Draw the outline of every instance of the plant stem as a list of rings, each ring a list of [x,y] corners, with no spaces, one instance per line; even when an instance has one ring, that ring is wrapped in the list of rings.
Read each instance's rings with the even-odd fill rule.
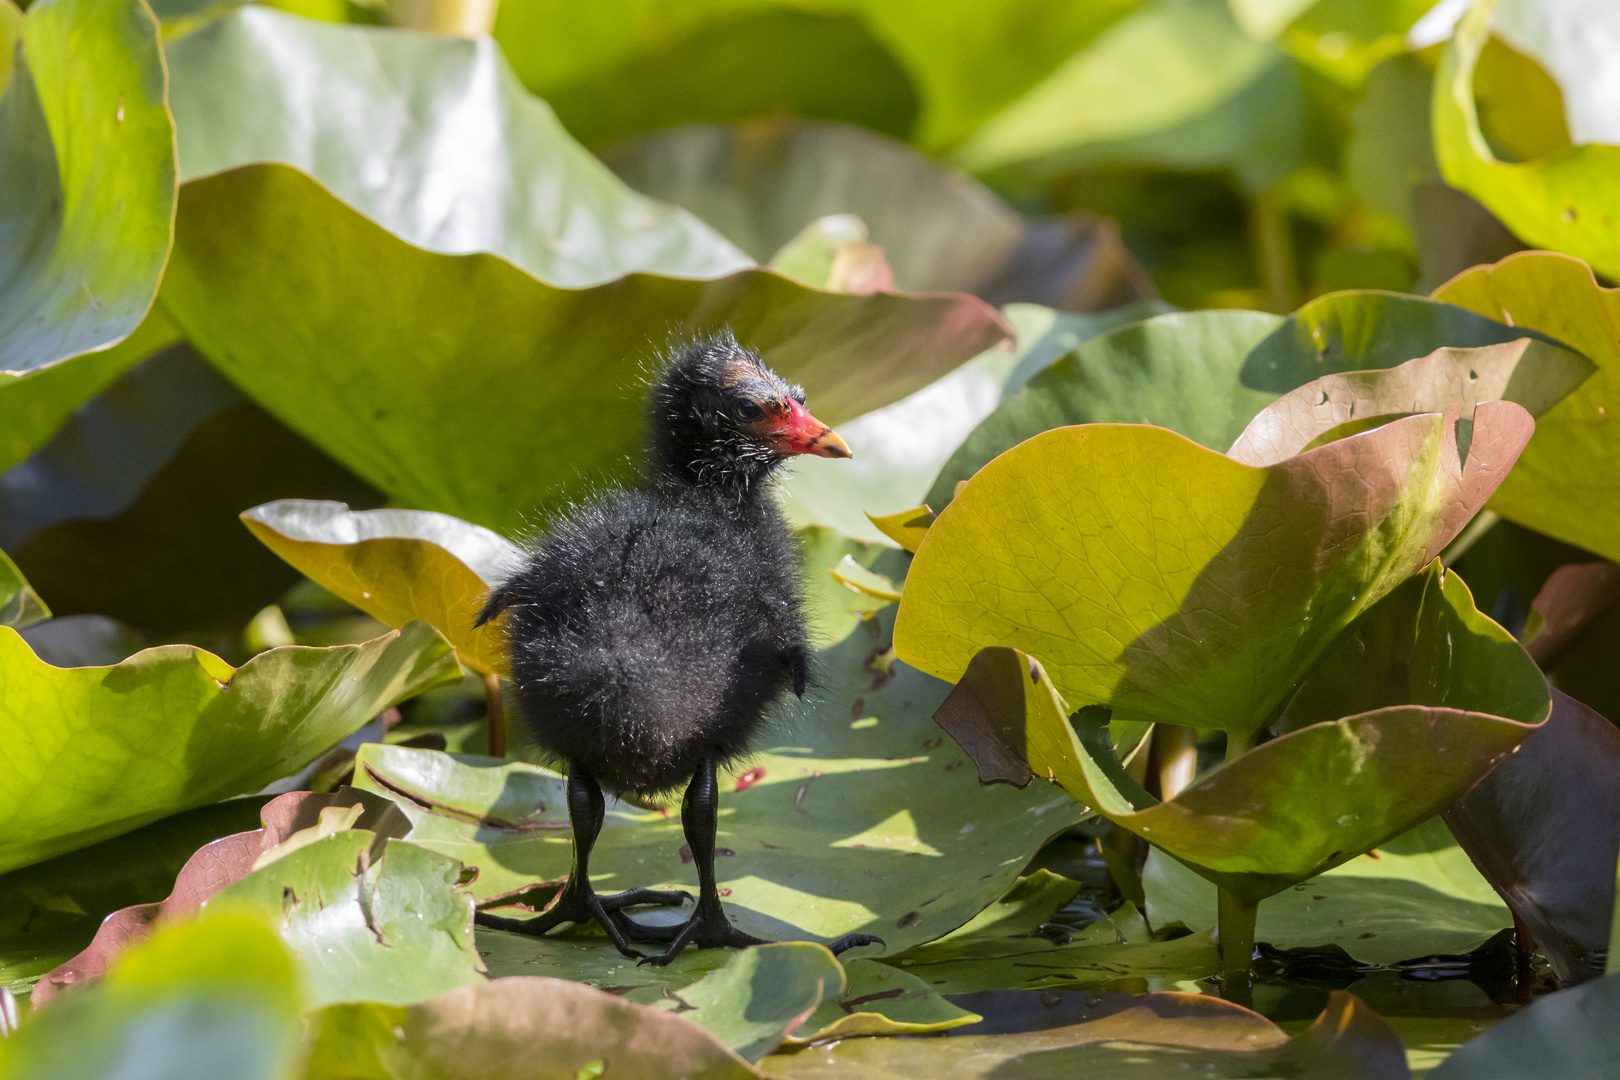
[[[1231,762],[1254,746],[1254,733],[1239,733],[1228,731],[1226,744],[1225,761]]]
[[[1167,801],[1174,798],[1195,779],[1197,768],[1196,730],[1186,726],[1162,724],[1156,727],[1154,734],[1160,797]]]
[[[506,734],[502,693],[498,676],[492,673],[484,676],[484,683],[486,698],[486,713],[488,728],[488,753],[495,757],[506,757]]]
[[[1218,938],[1220,951],[1222,979],[1247,986],[1254,950],[1258,903],[1244,901],[1221,887],[1218,893]]]
[[[464,37],[475,37],[488,34],[492,31],[498,7],[498,0],[394,0],[389,6],[391,21],[398,26]]]
[[[1291,312],[1295,306],[1297,292],[1295,258],[1290,220],[1279,192],[1274,187],[1250,199],[1250,242],[1263,296],[1262,304],[1266,310],[1281,314]]]

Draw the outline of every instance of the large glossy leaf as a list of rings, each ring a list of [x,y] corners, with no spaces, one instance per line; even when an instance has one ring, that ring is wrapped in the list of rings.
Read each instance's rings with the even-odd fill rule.
[[[734,955],[723,967],[663,999],[659,1004],[678,1011],[685,1019],[706,1029],[745,1060],[756,1063],[781,1044],[786,1032],[817,1010],[824,999],[837,998],[845,988],[845,976],[836,959],[822,946],[805,943],[782,943],[746,949]]]
[[[957,678],[985,646],[1014,646],[1042,659],[1070,708],[1107,703],[1118,719],[1153,720],[1251,733],[1263,728],[1294,686],[1353,621],[1438,553],[1480,508],[1529,438],[1533,421],[1510,402],[1488,402],[1477,407],[1466,464],[1458,459],[1456,424],[1437,414],[1420,414],[1308,451],[1264,470],[1246,466],[1158,427],[1104,424],[1057,429],[1026,441],[982,469],[930,529],[919,547],[897,621],[896,648],[901,658],[943,678]]]
[[[578,983],[532,976],[507,978],[454,990],[433,1000],[409,1006],[362,1003],[330,1006],[312,1015],[308,1080],[399,1080],[403,1077],[500,1077],[506,1080],[570,1080],[599,1071],[609,1062],[614,1073],[649,1080],[740,1080],[761,1075],[707,1031],[673,1013],[630,1002]]]
[[[1394,368],[1329,375],[1290,392],[1262,409],[1227,453],[1236,460],[1259,466],[1274,464],[1328,439],[1412,413],[1443,410],[1457,403],[1470,420],[1475,406],[1482,401],[1513,400],[1538,419],[1594,373],[1596,367],[1579,353],[1526,337],[1514,342],[1471,349],[1442,349]]]
[[[1433,117],[1436,153],[1447,182],[1475,197],[1517,234],[1537,247],[1562,251],[1582,258],[1607,275],[1620,272],[1620,147],[1598,144],[1563,146],[1543,154],[1534,146],[1528,159],[1506,160],[1487,141],[1475,95],[1481,55],[1489,38],[1495,0],[1476,0],[1458,25],[1436,73]],[[1544,111],[1533,120],[1539,130],[1563,129],[1564,117]],[[1498,87],[1496,92],[1523,100],[1522,79],[1517,84]]]
[[[879,615],[818,657],[819,689],[809,710],[784,710],[773,729],[779,741],[743,764],[735,782],[722,780],[720,847],[730,852],[717,859],[719,882],[738,927],[767,939],[828,941],[854,930],[881,936],[887,945],[857,954],[868,958],[895,953],[955,929],[1004,892],[1046,838],[1077,820],[1080,810],[1058,793],[981,787],[970,764],[929,719],[949,687],[898,663],[885,673],[868,665],[888,647],[886,615]],[[413,823],[412,840],[479,869],[471,888],[482,904],[543,882],[555,884],[568,873],[571,854],[562,779],[533,766],[371,744],[360,751],[355,785],[395,796]],[[679,815],[614,805],[591,859],[593,883],[602,890],[663,883],[694,889],[696,868],[683,858]],[[561,975],[599,950],[614,954],[604,938],[513,938],[512,948]],[[692,970],[684,953],[669,970]],[[689,950],[691,964],[705,964],[703,951]]]
[[[361,475],[401,501],[450,513],[509,533],[521,530],[534,514],[626,472],[626,456],[637,444],[642,415],[635,404],[651,354],[649,338],[732,326],[742,341],[761,349],[780,373],[804,384],[817,414],[831,423],[904,396],[1005,336],[994,310],[968,297],[847,296],[817,292],[766,271],[747,271],[713,282],[635,275],[593,289],[563,290],[545,284],[492,255],[448,256],[412,248],[336,200],[307,177],[284,166],[257,164],[187,184],[165,302],[202,352],[263,405]]]
[[[1361,963],[1389,965],[1435,954],[1468,954],[1514,922],[1511,913],[1437,818],[1323,874],[1285,889],[1260,905],[1254,939],[1282,949],[1336,945]],[[1197,930],[1217,926],[1217,888],[1173,858],[1151,851],[1142,875],[1149,917],[1157,927],[1177,920]]]
[[[272,924],[299,961],[312,1005],[361,1000],[406,1006],[483,980],[472,934],[473,905],[470,895],[456,887],[461,868],[451,859],[406,842],[389,840],[379,860],[369,856],[378,835],[363,829],[347,829],[292,852],[237,881],[208,901],[208,908],[251,910]]]
[[[175,200],[174,135],[165,100],[165,73],[156,20],[140,0],[53,0],[33,5],[24,23],[9,86],[0,99],[0,283],[0,368],[19,373],[107,346],[133,332],[152,303],[170,246]]]
[[[327,648],[288,647],[264,652],[236,670],[212,654],[186,645],[148,649],[113,667],[59,669],[40,662],[13,629],[0,628],[0,740],[10,781],[0,796],[0,869],[10,870],[110,837],[176,812],[254,790],[303,766],[382,710],[422,690],[453,680],[459,674],[447,644],[426,625],[412,624],[362,645]]]
[[[1167,427],[1215,450],[1224,450],[1273,394],[1244,387],[1237,376],[1250,352],[1283,322],[1278,316],[1257,312],[1208,311],[1165,314],[1075,342],[1030,378],[1019,393],[1004,400],[961,444],[940,471],[925,499],[929,505],[939,509],[952,500],[956,483],[969,478],[994,457],[1037,433],[1064,425],[1101,422],[1152,423]]]
[[[491,531],[443,514],[403,510],[351,511],[341,503],[286,499],[243,512],[242,520],[253,534],[302,573],[350,603],[387,624],[398,626],[418,618],[445,635],[464,665],[483,675],[505,669],[501,639],[495,625],[473,626],[490,588],[504,578],[520,556],[517,547]]]
[[[1072,310],[1104,309],[1153,295],[1146,274],[1125,249],[1111,223],[1059,218],[1027,223],[985,186],[895,140],[856,127],[791,118],[775,118],[728,125],[692,125],[644,135],[604,149],[602,157],[631,187],[685,207],[719,229],[761,263],[767,261],[810,222],[831,215],[856,214],[869,230],[868,241],[881,247],[899,287],[906,290],[950,289],[971,292],[994,303],[1035,302]]]
[[[1493,508],[1507,518],[1612,559],[1620,559],[1620,418],[1610,414],[1620,396],[1620,291],[1599,287],[1589,268],[1574,258],[1550,252],[1531,252],[1512,256],[1492,266],[1474,268],[1438,289],[1435,297],[1520,327],[1549,334],[1583,352],[1598,365],[1598,373],[1538,422],[1537,435],[1493,501]]]
[[[61,615],[103,613],[161,635],[231,632],[296,582],[297,574],[247,534],[236,517],[244,507],[285,496],[333,497],[371,506],[382,500],[376,492],[251,402],[184,343],[148,356],[75,412],[40,450],[0,475],[0,538]]]
[[[1260,745],[1195,782],[1169,801],[1159,802],[1130,780],[1099,736],[1106,730],[1072,722],[1036,659],[1015,649],[989,648],[977,656],[939,714],[940,724],[971,751],[982,778],[1023,785],[1045,776],[1076,799],[1171,854],[1234,895],[1252,903],[1327,870],[1430,817],[1475,782],[1534,730],[1532,726],[1481,713],[1416,705],[1385,708],[1307,727]]]
[[[1503,1080],[1534,1075],[1556,1076],[1573,1080],[1599,1080],[1620,1066],[1620,1029],[1613,1020],[1620,1007],[1620,975],[1610,975],[1587,985],[1545,996],[1457,1050],[1428,1076],[1433,1080]]]
[[[1584,981],[1602,971],[1598,957],[1614,947],[1610,939],[1616,885],[1615,862],[1620,850],[1620,733],[1609,721],[1568,696],[1554,690],[1552,716],[1517,752],[1446,812],[1446,819],[1469,854],[1526,926],[1562,983]]]
[[[46,1076],[90,1080],[159,1075],[208,1077],[217,1080],[281,1080],[292,1073],[300,1058],[299,1016],[304,1000],[295,961],[269,928],[253,916],[221,912],[201,921],[167,928],[124,956],[105,981],[42,1011],[10,1038],[0,1040],[0,1078],[22,1080]]]
[[[686,277],[712,277],[749,266],[749,259],[695,217],[631,193],[566,134],[547,106],[522,89],[494,42],[370,27],[332,25],[250,5],[168,45],[182,179],[189,180],[251,162],[280,161],[310,174],[343,201],[409,243],[443,253],[492,252],[554,286],[577,287],[605,282],[631,271],[648,270]]]
[[[19,990],[31,979],[60,965],[89,945],[104,917],[124,907],[159,902],[172,890],[177,874],[196,850],[224,836],[254,828],[264,799],[248,796],[176,814],[123,835],[0,876],[0,983]]]
[[[1410,1076],[1401,1040],[1392,1028],[1354,995],[1335,990],[1322,1014],[1292,1039],[1259,1013],[1204,995],[1167,992],[1134,995],[1090,992],[1069,996],[1043,1013],[1060,1013],[1067,1023],[1041,1017],[1049,1027],[1012,1034],[966,1034],[945,1040],[854,1040],[767,1060],[774,1074],[789,1078],[830,1078],[856,1075],[873,1080],[911,1080],[919,1076],[949,1080],[1014,1077],[1126,1077],[1153,1080],[1188,1077],[1355,1077],[1359,1080],[1406,1080]]]
[[[1243,35],[1223,0],[1197,0],[1191,3],[1147,5],[1108,29],[1089,49],[1071,55],[1061,67],[978,130],[956,154],[957,161],[977,173],[1014,166],[1050,171],[1124,161],[1193,169],[1228,166],[1236,171],[1246,185],[1258,191],[1286,174],[1298,159],[1304,112],[1297,73],[1281,51]]]

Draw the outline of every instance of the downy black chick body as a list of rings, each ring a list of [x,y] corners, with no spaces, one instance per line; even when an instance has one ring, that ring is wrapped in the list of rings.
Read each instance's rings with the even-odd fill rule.
[[[795,454],[848,457],[846,444],[805,410],[802,390],[785,382],[727,333],[677,349],[648,398],[645,466],[640,485],[603,494],[566,514],[528,553],[525,562],[490,598],[479,622],[504,614],[511,675],[524,718],[541,746],[566,764],[575,837],[575,869],[553,909],[528,922],[479,916],[484,924],[541,934],[562,923],[595,918],[629,956],[628,940],[673,940],[656,962],[667,962],[686,945],[742,945],[758,941],[733,929],[721,911],[713,874],[717,767],[746,754],[770,704],[788,692],[805,693],[809,657],[794,543],[770,491],[770,478]],[[696,915],[676,934],[633,923],[621,909],[638,904],[678,904],[686,894],[642,890],[601,898],[588,889],[588,854],[604,814],[601,789],[644,796],[684,787],[683,822],[703,886]]]

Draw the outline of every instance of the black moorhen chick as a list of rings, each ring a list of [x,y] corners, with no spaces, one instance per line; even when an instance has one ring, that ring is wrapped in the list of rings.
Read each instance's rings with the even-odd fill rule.
[[[768,706],[790,688],[801,697],[806,690],[809,656],[793,541],[770,491],[770,479],[793,454],[849,457],[847,444],[805,409],[803,390],[785,383],[755,354],[724,333],[679,348],[648,397],[646,461],[642,484],[596,497],[569,512],[529,551],[522,567],[490,596],[479,624],[508,611],[506,633],[513,686],[538,743],[566,764],[574,851],[571,874],[551,909],[527,921],[480,914],[479,924],[539,935],[565,923],[599,922],[623,954],[664,965],[690,944],[705,948],[763,943],[730,925],[716,886],[717,767],[746,754]],[[642,889],[599,896],[589,887],[588,858],[605,816],[603,790],[647,796],[684,785],[682,823],[701,882],[696,911],[684,925],[648,926],[629,919],[627,906],[680,904],[688,893]],[[631,948],[629,941],[668,941],[665,952],[649,958]],[[880,940],[851,934],[833,944],[834,951]]]

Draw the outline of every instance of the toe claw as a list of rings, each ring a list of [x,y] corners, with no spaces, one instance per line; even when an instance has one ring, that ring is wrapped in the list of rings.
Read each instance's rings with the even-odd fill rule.
[[[830,944],[829,949],[834,955],[838,955],[850,949],[871,945],[887,946],[885,940],[873,935],[854,933],[843,936]]]

